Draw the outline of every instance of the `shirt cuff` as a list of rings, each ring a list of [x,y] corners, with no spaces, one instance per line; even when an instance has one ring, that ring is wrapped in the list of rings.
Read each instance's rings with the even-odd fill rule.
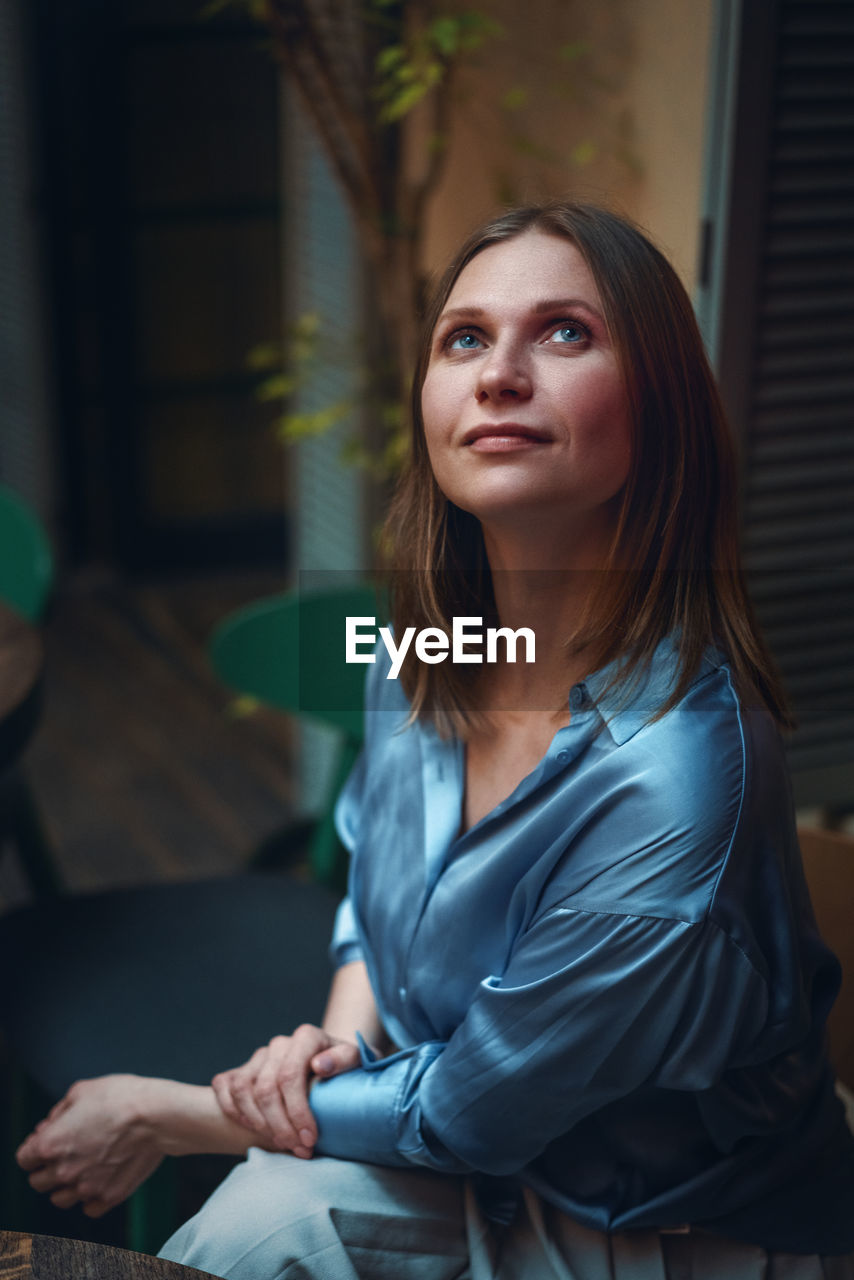
[[[438,1150],[424,1138],[417,1090],[422,1077],[445,1047],[442,1043],[432,1042],[401,1051],[387,1058],[374,1060],[370,1050],[361,1042],[362,1066],[312,1086],[310,1101],[318,1128],[317,1154],[395,1167],[422,1165],[448,1172],[464,1172],[468,1168],[444,1149]]]
[[[363,949],[359,937],[354,913],[349,896],[342,901],[337,910],[329,951],[329,957],[333,968],[338,968],[345,964],[364,959]]]

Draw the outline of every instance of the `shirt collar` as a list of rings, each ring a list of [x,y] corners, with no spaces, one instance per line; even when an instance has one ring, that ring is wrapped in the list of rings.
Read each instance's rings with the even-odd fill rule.
[[[642,669],[631,677],[627,686],[618,678],[622,660],[618,658],[585,679],[582,683],[589,698],[596,707],[617,745],[622,745],[652,719],[668,699],[676,685],[678,676],[677,637],[667,636],[659,643],[646,669]],[[689,687],[693,687],[699,680],[722,665],[726,659],[711,646],[706,651]],[[606,688],[616,675],[617,679],[610,689]]]

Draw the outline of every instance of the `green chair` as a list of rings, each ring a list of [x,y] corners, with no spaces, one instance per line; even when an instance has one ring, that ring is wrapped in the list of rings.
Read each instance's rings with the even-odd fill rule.
[[[0,484],[0,598],[9,604],[30,621],[41,621],[52,588],[54,576],[54,562],[50,543],[41,524],[24,500],[6,485]]]
[[[345,663],[345,619],[349,616],[383,616],[386,608],[374,585],[364,583],[333,590],[304,594],[295,592],[262,599],[226,617],[215,630],[208,645],[211,664],[224,683],[240,694],[252,696],[264,704],[334,729],[339,733],[332,779],[322,813],[309,836],[309,861],[314,879],[341,890],[346,880],[346,855],[338,840],[333,821],[333,803],[356,758],[362,742],[364,664]]]
[[[0,845],[9,840],[16,846],[24,872],[35,896],[51,896],[61,891],[63,885],[54,865],[48,841],[29,785],[19,760],[37,722],[40,691],[37,687],[12,719],[0,726]],[[7,486],[0,484],[0,599],[33,624],[42,620],[53,586],[54,562],[50,542],[39,520],[24,500]]]

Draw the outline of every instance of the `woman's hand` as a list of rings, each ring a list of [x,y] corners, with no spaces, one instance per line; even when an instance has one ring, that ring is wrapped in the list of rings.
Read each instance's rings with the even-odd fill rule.
[[[124,1200],[156,1169],[164,1156],[145,1117],[144,1097],[150,1085],[170,1082],[150,1082],[133,1075],[115,1075],[76,1082],[17,1150],[16,1157],[22,1168],[30,1173],[29,1181],[36,1191],[48,1193],[55,1206],[67,1209],[79,1201],[85,1214],[96,1218]]]
[[[29,1173],[33,1188],[48,1194],[56,1206],[66,1208],[80,1201],[87,1215],[99,1216],[126,1198],[155,1170],[164,1156],[203,1153],[245,1154],[251,1146],[274,1147],[244,1125],[238,1124],[223,1114],[211,1087],[192,1085],[172,1080],[125,1075],[113,1075],[77,1082],[17,1150],[18,1163]]]
[[[267,1046],[258,1049],[244,1065],[214,1076],[212,1086],[218,1103],[227,1118],[256,1132],[277,1149],[290,1151],[301,1158],[310,1158],[317,1139],[317,1127],[307,1099],[312,1078],[327,1078],[355,1068],[360,1060],[357,1044],[336,1037],[318,1027],[306,1024],[297,1028],[291,1036],[275,1036]]]

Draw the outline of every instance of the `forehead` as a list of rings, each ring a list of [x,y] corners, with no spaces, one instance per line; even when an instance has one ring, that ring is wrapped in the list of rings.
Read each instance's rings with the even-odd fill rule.
[[[458,276],[442,311],[454,308],[508,306],[523,308],[549,298],[577,298],[601,312],[601,303],[595,281],[581,253],[572,242],[559,236],[531,229],[509,240],[487,247],[468,263]]]

